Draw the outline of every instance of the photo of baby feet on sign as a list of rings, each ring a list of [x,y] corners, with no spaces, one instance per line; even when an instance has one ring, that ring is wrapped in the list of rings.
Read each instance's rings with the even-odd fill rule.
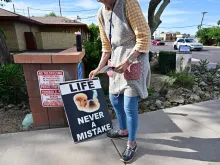
[[[83,111],[89,113],[95,112],[95,111],[99,110],[100,106],[100,104],[98,98],[98,94],[96,90],[93,90],[93,98],[89,100],[88,101],[88,97],[87,95],[83,93],[79,93],[75,95],[73,99],[79,111]]]

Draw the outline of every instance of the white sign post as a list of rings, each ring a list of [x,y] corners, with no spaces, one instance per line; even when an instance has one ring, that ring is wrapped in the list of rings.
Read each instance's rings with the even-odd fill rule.
[[[59,87],[59,83],[65,82],[64,73],[62,70],[41,70],[37,72],[38,79],[40,91],[42,104],[43,107],[63,107],[63,103],[60,90]]]

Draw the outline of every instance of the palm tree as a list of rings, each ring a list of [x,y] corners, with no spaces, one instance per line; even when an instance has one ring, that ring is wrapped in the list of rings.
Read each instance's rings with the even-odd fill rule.
[[[220,23],[220,20],[218,20],[217,24],[219,27]]]

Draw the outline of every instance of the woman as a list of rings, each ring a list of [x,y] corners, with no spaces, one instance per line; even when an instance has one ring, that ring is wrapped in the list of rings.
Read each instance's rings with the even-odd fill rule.
[[[89,76],[90,79],[94,78],[98,73],[106,64],[110,57],[111,63],[115,68],[113,73],[109,73],[109,95],[112,106],[113,105],[119,124],[119,130],[107,134],[108,137],[113,138],[128,137],[128,141],[126,149],[122,154],[122,161],[128,162],[132,159],[137,148],[136,138],[138,123],[138,106],[139,98],[145,99],[148,95],[147,87],[149,87],[150,76],[149,57],[148,55],[151,38],[151,33],[148,25],[137,0],[97,0],[104,4],[98,12],[98,16],[100,35],[102,43],[102,51],[103,53],[98,68],[92,71]],[[137,72],[127,72],[132,63]],[[135,76],[139,75],[138,78],[125,78],[130,75]]]

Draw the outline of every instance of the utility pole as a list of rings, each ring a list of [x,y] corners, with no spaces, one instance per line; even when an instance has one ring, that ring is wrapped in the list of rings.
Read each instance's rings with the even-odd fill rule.
[[[204,19],[204,15],[208,12],[202,12],[202,16],[203,14],[202,18],[200,28],[202,28],[203,21]]]
[[[13,3],[13,7],[14,13],[16,13],[15,10],[15,5]]]
[[[60,16],[62,17],[61,4],[60,0],[59,0],[59,4],[60,12]]]
[[[30,10],[28,6],[28,17],[30,18],[30,11],[29,10]]]

